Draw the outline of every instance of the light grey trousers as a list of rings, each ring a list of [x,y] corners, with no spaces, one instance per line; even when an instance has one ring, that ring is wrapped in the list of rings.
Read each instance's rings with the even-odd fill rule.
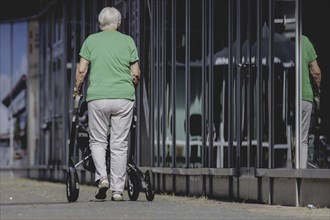
[[[301,169],[307,168],[308,150],[308,137],[310,124],[312,108],[313,104],[310,102],[306,101],[302,101],[302,114],[301,131],[301,135],[300,154],[300,168],[303,168]]]
[[[119,192],[123,192],[125,185],[126,171],[128,147],[128,139],[132,118],[134,103],[134,101],[125,99],[103,99],[99,100],[95,100],[88,102],[89,129],[90,131],[90,147],[93,160],[96,168],[95,177],[95,181],[99,180],[100,178],[107,177],[106,162],[106,151],[108,143],[109,126],[110,128],[110,171],[110,190]]]

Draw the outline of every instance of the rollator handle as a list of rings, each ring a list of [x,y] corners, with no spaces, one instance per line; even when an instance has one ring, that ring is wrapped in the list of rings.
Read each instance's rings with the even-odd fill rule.
[[[82,99],[82,95],[77,95],[79,96],[75,96],[74,99],[74,114],[77,114],[79,106],[80,100]]]

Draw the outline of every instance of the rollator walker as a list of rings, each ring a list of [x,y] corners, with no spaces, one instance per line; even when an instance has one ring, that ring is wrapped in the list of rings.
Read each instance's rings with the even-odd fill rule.
[[[80,190],[78,173],[77,172],[77,168],[82,164],[85,169],[95,174],[95,168],[90,149],[89,147],[88,116],[87,102],[82,100],[82,96],[74,98],[74,108],[71,126],[69,144],[69,150],[68,165],[66,177],[66,193],[68,202],[74,202],[78,200]],[[129,154],[126,171],[127,175],[126,187],[128,192],[129,199],[132,201],[136,201],[138,199],[140,191],[145,191],[146,199],[149,201],[153,201],[155,194],[153,180],[153,174],[151,170],[147,170],[144,174],[136,165],[134,159],[135,150],[136,120],[137,122],[136,108],[134,107],[131,127],[130,130],[130,139]],[[107,171],[108,175],[110,172],[110,150],[109,141],[106,155]],[[82,159],[76,163],[78,156],[78,147],[82,154]]]

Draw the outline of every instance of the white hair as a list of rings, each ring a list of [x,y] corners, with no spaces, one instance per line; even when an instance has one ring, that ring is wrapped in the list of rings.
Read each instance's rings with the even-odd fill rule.
[[[121,22],[121,14],[116,8],[112,7],[104,7],[99,14],[98,18],[100,25],[101,30],[104,30],[106,26],[108,26],[112,28],[117,29]]]

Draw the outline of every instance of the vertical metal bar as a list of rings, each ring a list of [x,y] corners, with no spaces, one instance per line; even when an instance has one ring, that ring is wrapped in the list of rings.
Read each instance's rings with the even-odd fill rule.
[[[10,128],[10,147],[9,164],[12,166],[14,163],[14,158],[13,160],[14,154],[14,123],[13,125],[14,119],[12,109],[11,105],[10,107],[9,105],[10,120],[9,124]],[[10,88],[13,88],[14,84],[13,86],[13,68],[14,58],[13,54],[14,50],[13,45],[13,22],[10,22],[10,63],[10,84]],[[12,95],[10,95],[10,103],[12,103]]]
[[[93,33],[96,33],[98,30],[97,19],[96,21],[97,13],[98,13],[97,10],[97,1],[92,1],[92,22],[93,26],[92,27]]]
[[[258,0],[257,3],[257,47],[256,56],[257,78],[257,129],[257,168],[263,167],[262,154],[263,151],[262,148],[263,124],[262,120],[263,116],[262,105],[263,105],[262,96],[263,96],[262,91],[262,68],[261,47],[262,25],[262,0]]]
[[[241,26],[241,1],[237,0],[237,15],[236,13],[237,19],[237,23],[236,30],[237,36],[236,40],[237,44],[236,51],[236,62],[237,66],[236,83],[236,93],[237,97],[236,106],[236,143],[237,141],[236,150],[236,167],[237,187],[237,195],[236,199],[240,197],[239,188],[239,182],[240,170],[241,162],[240,158],[241,142],[241,70],[242,66],[240,62],[241,62],[241,30],[240,32]]]
[[[210,76],[210,71],[212,63],[211,57],[209,56],[208,55],[208,59],[207,84],[208,84],[207,93],[208,98],[207,111],[206,123],[207,135],[207,142],[208,140],[207,147],[208,151],[207,152],[207,165],[209,168],[212,167],[211,162],[211,152],[212,150],[210,145],[211,139],[210,135],[211,125],[210,127],[211,119],[211,107],[212,109],[211,102],[211,86],[213,82],[211,81]],[[207,23],[207,41],[208,39],[207,46],[207,53],[210,54],[210,44],[211,38],[210,40],[211,30],[210,17],[211,17],[210,13],[211,9],[211,1],[208,1],[209,5],[208,3],[207,16],[208,14]]]
[[[158,22],[158,1],[154,1],[154,15],[156,16],[153,16],[154,20],[154,43],[153,47],[154,53],[154,60],[153,79],[152,83],[153,83],[154,103],[153,109],[154,115],[153,114],[154,119],[154,123],[152,126],[154,133],[155,154],[154,158],[155,162],[155,166],[159,166],[158,162],[159,157],[158,150],[159,144],[158,139],[159,141],[158,130],[158,126],[159,122],[158,117],[159,117],[158,112],[158,76],[157,78],[158,72],[158,65],[159,67],[158,60],[158,27],[159,29]]]
[[[201,157],[202,167],[207,167],[205,155],[206,155],[206,136],[207,138],[206,131],[206,109],[207,111],[206,104],[207,104],[206,99],[207,98],[206,93],[206,61],[206,13],[206,5],[205,1],[202,1],[202,53],[202,152]],[[204,195],[207,195],[207,188],[208,188],[206,184],[206,176],[203,177],[202,191]]]
[[[157,1],[151,1],[153,6],[153,32],[154,44],[152,45],[152,49],[154,54],[153,58],[152,81],[151,80],[153,89],[152,93],[153,97],[152,99],[153,103],[152,110],[152,116],[153,124],[151,124],[151,130],[153,130],[153,137],[154,155],[153,159],[155,164],[153,165],[155,166],[159,166],[158,163],[158,145],[159,147],[158,138],[158,123],[159,125],[158,116],[158,101],[157,103],[158,97],[158,84],[157,86],[158,80],[157,82],[158,76],[157,78],[158,70],[158,33],[157,35],[158,29],[158,7]]]
[[[64,94],[63,115],[63,138],[62,142],[63,150],[62,155],[63,161],[67,162],[68,161],[67,156],[67,150],[66,146],[68,138],[68,129],[69,131],[68,124],[69,113],[68,108],[69,110],[68,99],[68,90],[71,91],[71,87],[68,88],[67,77],[67,41],[68,43],[67,34],[67,23],[68,25],[67,16],[67,12],[68,6],[70,3],[65,1],[62,6],[63,16],[62,35],[61,39],[63,43],[63,56],[62,60],[63,60],[61,68],[62,68],[61,72],[63,73]]]
[[[75,85],[75,72],[77,61],[79,54],[77,46],[77,26],[75,22],[73,21],[75,20],[77,15],[77,11],[76,6],[78,4],[74,1],[70,1],[69,4],[69,9],[67,13],[68,17],[70,17],[69,24],[70,22],[71,27],[71,31],[68,36],[69,36],[71,40],[67,39],[70,46],[69,50],[72,50],[72,54],[70,58],[71,63],[70,78],[71,83],[69,88],[73,88]],[[74,107],[74,101],[71,99],[69,102],[69,115],[72,116],[72,114]],[[70,123],[69,128],[70,130],[70,127],[71,123]],[[69,122],[72,119],[70,118]],[[71,134],[71,129],[70,132]]]
[[[301,89],[301,85],[302,79],[300,74],[301,72],[302,55],[301,50],[301,39],[302,29],[301,25],[302,25],[301,18],[302,20],[301,2],[300,0],[296,0],[295,3],[296,7],[295,10],[296,28],[295,33],[296,37],[295,46],[295,55],[296,53],[295,60],[295,74],[296,80],[295,88],[296,86],[295,97],[295,104],[296,108],[295,117],[295,126],[296,130],[295,137],[296,135],[295,142],[296,145],[295,150],[296,157],[295,160],[295,165],[296,169],[300,169],[300,154],[301,126],[301,102],[302,98]],[[300,205],[300,195],[301,179],[297,178],[296,181],[296,206],[299,207]]]
[[[208,95],[208,105],[207,112],[208,116],[206,122],[207,129],[208,147],[208,152],[207,157],[208,155],[207,161],[209,169],[211,166],[212,168],[212,161],[211,150],[212,152],[211,143],[211,136],[210,138],[211,130],[211,112],[212,106],[211,102],[212,102],[211,91],[212,83],[213,83],[211,80],[211,69],[212,63],[211,56],[208,56],[209,57],[208,64],[208,89],[207,93]],[[208,8],[208,18],[207,23],[208,21],[208,30],[207,28],[208,36],[207,34],[208,41],[207,50],[209,55],[211,54],[210,48],[211,46],[211,27],[212,29],[211,23],[211,19],[210,11],[212,10],[211,7],[211,1],[209,1]]]
[[[150,1],[151,7],[151,13],[150,24],[151,22],[150,39],[151,43],[150,44],[150,61],[151,59],[150,66],[151,71],[150,76],[151,87],[150,98],[150,104],[151,108],[150,115],[150,125],[149,123],[150,129],[150,133],[151,159],[151,166],[154,167],[155,165],[155,159],[154,161],[155,156],[155,152],[154,127],[154,92],[155,87],[154,82],[154,72],[155,68],[154,61],[154,42],[155,30],[154,25],[155,27],[154,14],[154,1]]]
[[[49,75],[51,79],[51,86],[50,90],[51,94],[51,104],[52,108],[51,113],[51,121],[52,119],[51,128],[51,142],[50,140],[51,146],[51,162],[54,167],[57,153],[57,149],[55,148],[56,144],[56,132],[55,128],[57,121],[56,123],[55,116],[54,118],[56,112],[55,93],[56,88],[55,87],[55,75],[54,60],[55,62],[54,55],[54,43],[56,39],[55,36],[56,36],[56,32],[55,15],[57,8],[51,13],[50,18],[51,16],[50,23],[51,23],[50,28],[50,48],[49,55],[50,53],[49,67],[50,65],[49,71]],[[74,156],[76,156],[76,149],[75,147]]]
[[[44,95],[42,91],[44,82],[44,65],[45,61],[44,56],[45,58],[44,49],[45,45],[44,40],[44,33],[42,32],[44,23],[40,21],[38,29],[39,37],[40,48],[39,49],[40,53],[38,57],[39,65],[38,64],[39,84],[39,88],[40,92],[39,101],[40,105],[39,106],[39,111],[40,117],[39,122],[39,126],[40,128],[42,124],[44,119],[44,107],[43,99]],[[39,165],[44,165],[44,162],[46,157],[45,152],[45,148],[48,148],[45,144],[45,136],[44,132],[39,132],[39,136],[40,140],[38,148],[39,148],[39,152],[40,152],[38,157]],[[45,146],[43,147],[40,146]]]
[[[134,2],[133,1],[129,1],[127,4],[128,11],[127,16],[127,20],[130,21],[128,27],[128,32],[131,36],[132,34],[132,27],[134,24],[134,20],[133,22],[131,18],[134,17],[131,13],[132,13],[132,4],[134,4]]]
[[[86,35],[86,21],[85,8],[85,4],[86,4],[85,0],[82,0],[81,3],[81,18],[82,22],[81,29],[81,40],[84,40]]]
[[[162,145],[163,149],[162,150],[163,167],[167,166],[166,165],[166,138],[167,134],[166,125],[166,119],[168,116],[168,112],[165,110],[167,109],[166,102],[166,75],[166,6],[165,1],[162,1],[162,97],[163,95],[162,102],[163,100],[162,109],[162,116],[163,114],[162,121],[162,135],[163,133],[162,140],[163,144]]]
[[[205,1],[202,1],[202,156],[201,154],[202,162],[202,166],[204,167],[206,166],[205,162],[206,142],[206,115],[206,103],[207,105],[206,98],[206,71],[206,64],[205,60],[206,52],[206,13],[206,5]]]
[[[190,152],[190,101],[190,1],[186,0],[185,5],[185,13],[186,11],[185,18],[185,36],[186,34],[185,41],[185,82],[186,86],[185,89],[186,97],[185,102],[186,100],[185,107],[186,113],[185,117],[186,125],[185,123],[186,133],[186,166],[188,169],[190,162],[190,156],[189,158]]]
[[[302,98],[301,89],[301,80],[302,82],[301,73],[301,65],[302,61],[301,50],[301,36],[302,32],[301,25],[301,2],[300,0],[296,0],[296,9],[295,14],[296,20],[295,35],[295,55],[296,53],[295,60],[296,65],[295,70],[295,79],[296,77],[295,84],[296,89],[295,94],[295,104],[296,108],[295,117],[295,130],[296,128],[295,135],[295,145],[296,143],[295,152],[296,155],[295,160],[296,169],[300,169],[300,152],[301,130],[301,102]]]
[[[274,19],[274,2],[273,0],[269,0],[268,3],[269,17],[268,22],[269,20],[269,32],[270,30],[269,39],[269,43],[268,48],[269,46],[268,55],[268,71],[269,77],[268,86],[269,108],[269,125],[268,123],[269,129],[269,160],[268,167],[270,168],[274,168],[274,79],[275,81],[274,72],[274,49],[273,45],[274,39],[274,27],[273,23]]]
[[[172,116],[171,120],[172,132],[172,168],[176,167],[176,1],[172,0],[172,7],[171,11],[172,15],[172,37],[171,35],[172,40],[171,44],[172,48],[172,66],[171,64],[172,72],[172,77],[171,81],[172,87]],[[172,186],[173,192],[176,192],[176,177],[177,176],[173,175],[173,176]]]
[[[51,15],[48,15],[46,19],[48,33],[46,37],[46,42],[47,46],[46,51],[47,55],[45,56],[48,58],[46,62],[46,69],[45,76],[46,74],[46,79],[49,82],[50,78],[51,66],[51,53],[52,49],[51,46],[52,40],[51,35],[52,37],[51,22]],[[48,152],[48,160],[46,161],[47,165],[50,165],[51,161],[53,160],[52,155],[52,136],[53,138],[52,129],[53,131],[51,124],[50,127],[49,133]],[[47,92],[45,87],[44,86],[44,91],[48,97],[50,99],[47,101],[50,101],[49,106],[53,105],[52,104],[53,99],[52,98],[52,85],[49,85],[50,83],[48,83],[49,86],[50,87],[48,91]],[[50,121],[52,116],[51,113],[48,108],[45,112],[45,113],[50,119],[49,118]]]
[[[137,116],[138,118],[136,128],[136,162],[137,166],[140,166],[141,158],[141,131],[142,125],[141,121],[142,117],[142,104],[141,106],[142,98],[142,83],[139,83],[139,84],[136,90],[136,94],[137,98],[136,102]],[[142,37],[138,37],[143,35],[142,30],[141,32],[140,24],[142,21],[143,13],[136,13],[137,11],[141,11],[141,5],[140,1],[136,1],[136,7],[135,11],[136,15],[135,17],[136,21],[136,40],[138,52],[139,52],[140,56],[142,56],[141,47],[141,41]],[[106,1],[105,4],[106,6]],[[140,65],[141,67],[141,62]]]
[[[209,167],[214,167],[215,165],[214,161],[213,160],[213,151],[214,123],[214,74],[213,57],[214,45],[213,41],[214,37],[213,35],[214,29],[214,0],[211,0],[209,4],[209,55],[210,59],[209,74],[209,87],[210,91],[209,96],[210,94],[210,99],[209,104],[210,102],[209,115],[209,152]]]
[[[172,116],[171,120],[172,132],[172,167],[176,167],[176,1],[172,0],[172,40],[171,44],[172,50],[172,66],[171,64],[172,72],[172,100]]]
[[[161,69],[159,77],[160,82],[159,83],[160,95],[161,107],[160,112],[161,110],[161,122],[159,128],[162,140],[160,140],[161,142],[161,166],[164,167],[166,166],[166,120],[167,116],[166,107],[166,39],[166,25],[165,20],[166,18],[165,1],[161,1],[161,4],[159,5],[161,18],[160,20],[160,24],[159,25],[161,29],[160,31],[161,35],[161,49],[160,53],[161,57],[160,62]],[[162,177],[162,189],[165,190],[166,186],[166,179]]]
[[[251,59],[251,1],[249,0],[247,2],[247,53],[247,57],[246,61],[248,65],[247,66],[247,101],[246,99],[247,105],[247,125],[246,123],[247,129],[247,167],[250,167],[251,158],[250,157],[252,134],[252,121],[253,123],[252,107],[253,105],[251,104],[252,100],[252,87],[251,82],[252,84]]]
[[[233,8],[233,2],[232,0],[228,0],[228,18],[229,16],[228,23],[228,46],[229,50],[228,57],[228,97],[227,95],[228,101],[227,100],[228,106],[228,124],[227,122],[228,128],[228,167],[231,168],[233,167],[233,115],[233,102],[231,97],[233,97],[233,77],[234,73],[233,68],[233,47],[232,49],[233,41],[233,21],[234,17]]]
[[[40,22],[38,23],[39,43],[39,53],[38,60],[39,64],[37,68],[38,73],[39,75],[39,84],[38,82],[39,90],[39,96],[38,98],[39,106],[37,107],[39,112],[39,123],[38,125],[40,129],[43,122],[43,114],[41,110],[42,103],[41,100],[42,95],[41,92],[41,80],[43,83],[42,79],[43,79],[41,74],[39,74],[41,72],[43,64],[40,57],[43,57],[43,48],[42,39],[43,37],[40,31],[41,30],[42,22]],[[36,137],[40,139],[39,140],[38,145],[36,145],[36,150],[37,148],[38,152],[36,155],[36,163],[37,165],[41,165],[42,163],[41,159],[40,159],[43,154],[43,151],[41,147],[39,146],[45,146],[43,140],[43,136],[41,131],[37,133],[40,135]],[[67,158],[65,162],[66,164],[67,162]]]
[[[159,17],[160,12],[159,1],[156,1],[156,5],[157,15],[155,19],[156,19],[156,44],[157,46],[155,47],[156,51],[156,60],[155,83],[156,87],[155,89],[156,91],[155,92],[157,100],[157,104],[156,108],[157,114],[157,127],[156,125],[157,133],[157,165],[159,168],[160,164],[160,15]]]
[[[160,102],[161,98],[160,89],[161,82],[160,81],[161,77],[160,76],[161,71],[160,70],[160,58],[161,54],[160,45],[160,34],[161,16],[160,14],[161,10],[160,5],[160,1],[156,1],[155,8],[155,9],[157,16],[154,17],[156,21],[156,25],[155,29],[156,35],[156,44],[155,48],[156,52],[156,59],[155,63],[156,63],[155,75],[155,79],[156,83],[154,84],[156,88],[155,89],[156,96],[157,100],[157,104],[156,108],[157,114],[156,118],[157,122],[156,128],[157,136],[157,167],[160,167],[160,152],[161,154],[160,147],[160,121],[161,123],[160,114]],[[157,187],[159,191],[161,186],[160,181],[160,175],[157,175]]]

